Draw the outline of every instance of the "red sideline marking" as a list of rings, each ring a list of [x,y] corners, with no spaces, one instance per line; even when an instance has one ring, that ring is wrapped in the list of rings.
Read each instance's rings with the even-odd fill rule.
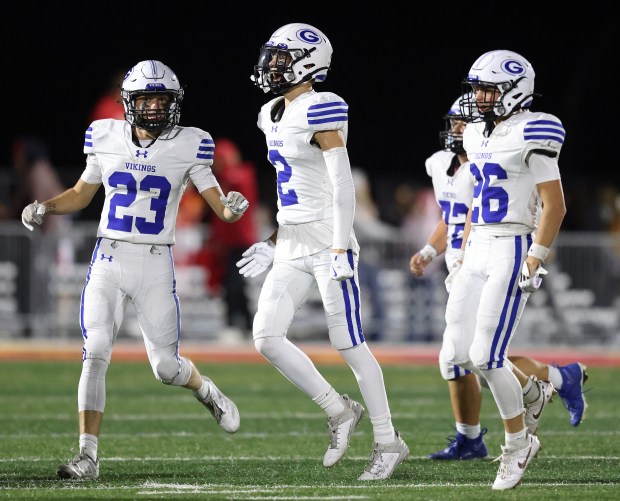
[[[28,341],[0,342],[0,361],[81,361],[83,344],[72,342]],[[548,364],[555,363],[562,365],[578,361],[588,366],[609,367],[620,367],[620,351],[613,351],[603,348],[564,349],[555,347],[541,348],[523,348],[515,347],[511,353],[515,355],[527,356]],[[251,341],[237,345],[226,345],[218,343],[181,343],[180,353],[196,362],[245,363],[268,363],[257,351]],[[436,345],[420,344],[390,345],[377,343],[369,345],[375,356],[382,365],[436,365],[440,346]],[[326,343],[300,343],[299,347],[307,353],[315,363],[336,365],[345,363],[336,350]],[[133,342],[118,342],[113,351],[112,361],[147,361],[145,349],[141,341]]]

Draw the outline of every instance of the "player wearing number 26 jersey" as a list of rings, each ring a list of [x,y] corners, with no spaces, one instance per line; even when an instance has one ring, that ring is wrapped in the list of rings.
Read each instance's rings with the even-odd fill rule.
[[[366,411],[360,403],[338,393],[321,375],[307,355],[285,337],[295,313],[304,303],[313,289],[317,286],[323,302],[330,341],[354,372],[372,421],[375,445],[371,460],[359,480],[379,480],[389,478],[395,469],[409,454],[408,448],[392,424],[381,368],[365,343],[360,312],[361,302],[357,267],[359,247],[353,231],[355,193],[346,144],[348,128],[348,104],[335,93],[314,91],[313,84],[325,80],[332,56],[332,45],[322,32],[310,25],[294,23],[279,28],[262,47],[252,78],[256,86],[277,96],[261,107],[257,124],[265,135],[268,161],[275,167],[278,201],[277,230],[267,241],[254,244],[243,254],[244,258],[237,263],[243,276],[254,277],[273,266],[265,278],[253,324],[253,337],[257,350],[289,380],[325,411],[328,421],[329,445],[323,459],[324,467],[332,467],[344,456],[354,429]]]
[[[214,144],[210,135],[201,129],[178,126],[184,91],[172,70],[159,61],[147,60],[139,63],[128,72],[122,85],[121,96],[125,109],[126,121],[106,119],[93,122],[86,132],[84,150],[87,155],[86,169],[74,187],[43,203],[34,202],[24,209],[21,220],[32,231],[32,223],[40,224],[46,214],[65,214],[77,211],[87,206],[101,185],[105,188],[105,199],[94,249],[80,303],[80,323],[84,340],[82,372],[78,389],[79,431],[79,454],[57,469],[58,477],[81,480],[98,478],[99,473],[98,440],[106,399],[105,377],[127,302],[134,304],[153,374],[161,383],[189,388],[201,403],[208,408],[220,426],[230,433],[236,432],[240,423],[237,407],[207,378],[201,374],[190,360],[179,355],[181,321],[179,299],[177,295],[172,249],[175,239],[175,226],[180,200],[189,181],[193,182],[207,203],[222,220],[232,223],[239,220],[249,205],[242,193],[230,192],[225,197],[210,167],[213,160]]]
[[[534,71],[530,63],[518,53],[499,49],[482,55],[474,64],[465,80],[461,111],[469,122],[462,137],[474,186],[472,203],[464,233],[464,259],[453,268],[446,281],[451,288],[446,310],[446,326],[442,349],[447,362],[475,372],[487,381],[504,424],[506,445],[502,447],[502,460],[492,489],[501,490],[515,487],[521,482],[525,469],[541,446],[535,434],[544,405],[553,393],[552,385],[529,379],[519,370],[512,372],[507,353],[529,295],[538,289],[546,272],[542,265],[557,234],[566,211],[557,159],[565,138],[564,127],[559,119],[549,114],[529,111],[534,95]]]
[[[463,136],[463,145],[467,152],[470,163],[470,170],[475,183],[471,224],[487,234],[499,236],[506,235],[526,235],[532,233],[536,227],[538,212],[541,208],[541,200],[536,186],[541,183],[560,180],[557,159],[564,141],[565,132],[562,123],[554,116],[546,113],[525,110],[498,124],[490,136],[485,136],[486,123],[472,123],[466,129]],[[530,167],[529,160],[542,156],[556,161],[541,167]]]

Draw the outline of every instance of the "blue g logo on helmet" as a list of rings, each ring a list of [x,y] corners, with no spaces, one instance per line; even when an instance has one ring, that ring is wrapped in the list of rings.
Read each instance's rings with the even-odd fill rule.
[[[501,66],[502,70],[509,74],[514,75],[519,75],[524,73],[525,69],[522,63],[514,59],[510,59],[503,62]]]
[[[299,40],[306,43],[315,45],[321,43],[321,37],[315,32],[309,29],[305,28],[300,30],[296,34]]]

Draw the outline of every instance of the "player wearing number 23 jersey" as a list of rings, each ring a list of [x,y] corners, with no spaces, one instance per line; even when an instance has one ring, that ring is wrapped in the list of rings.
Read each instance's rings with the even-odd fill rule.
[[[211,170],[215,145],[210,135],[201,129],[178,126],[184,91],[172,70],[159,61],[147,60],[139,63],[128,72],[122,85],[121,96],[125,109],[125,120],[104,119],[93,122],[85,134],[84,151],[87,155],[86,168],[74,187],[41,204],[36,201],[25,208],[22,217],[24,224],[32,230],[32,223],[40,224],[46,214],[65,214],[77,211],[87,206],[102,184],[105,190],[105,199],[94,249],[80,303],[80,324],[84,340],[82,372],[78,389],[79,431],[79,454],[57,469],[58,477],[81,480],[97,478],[99,474],[98,441],[106,400],[105,376],[112,356],[112,350],[129,300],[134,304],[150,364],[155,377],[163,383],[192,389],[195,397],[212,413],[219,425],[229,433],[236,432],[240,424],[239,413],[234,403],[220,392],[214,383],[200,373],[192,362],[179,354],[181,321],[172,250],[175,239],[175,227],[180,200],[190,179],[218,217],[227,222],[237,222],[249,205],[242,193],[230,192],[225,197]]]
[[[160,135],[154,143],[146,147],[134,144],[132,137],[132,126],[126,121],[106,119],[93,122],[86,132],[84,151],[88,156],[86,168],[81,177],[88,184],[103,184],[105,191],[105,199],[97,236],[110,239],[145,244],[175,244],[175,226],[180,200],[190,179],[200,192],[219,185],[210,168],[213,159],[214,143],[209,133],[196,128],[177,126]]]

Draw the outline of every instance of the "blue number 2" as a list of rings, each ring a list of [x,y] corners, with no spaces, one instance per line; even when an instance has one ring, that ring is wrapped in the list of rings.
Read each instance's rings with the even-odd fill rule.
[[[127,172],[115,172],[110,177],[108,182],[111,187],[126,186],[127,194],[116,193],[111,199],[108,217],[108,229],[131,233],[134,219],[131,215],[125,215],[121,218],[116,216],[117,207],[128,207],[135,201],[138,189],[149,192],[153,189],[159,189],[159,195],[151,199],[150,210],[155,212],[155,222],[148,222],[142,217],[135,217],[135,227],[141,234],[159,234],[163,229],[167,203],[171,188],[169,181],[165,177],[150,175],[145,177],[138,188],[137,183],[133,175]]]
[[[294,189],[285,189],[282,185],[288,182],[292,175],[292,168],[286,161],[284,157],[280,154],[278,150],[269,150],[268,155],[269,161],[277,168],[277,164],[282,165],[282,170],[278,170],[277,175],[277,189],[280,202],[282,206],[291,206],[299,203],[298,197]]]

